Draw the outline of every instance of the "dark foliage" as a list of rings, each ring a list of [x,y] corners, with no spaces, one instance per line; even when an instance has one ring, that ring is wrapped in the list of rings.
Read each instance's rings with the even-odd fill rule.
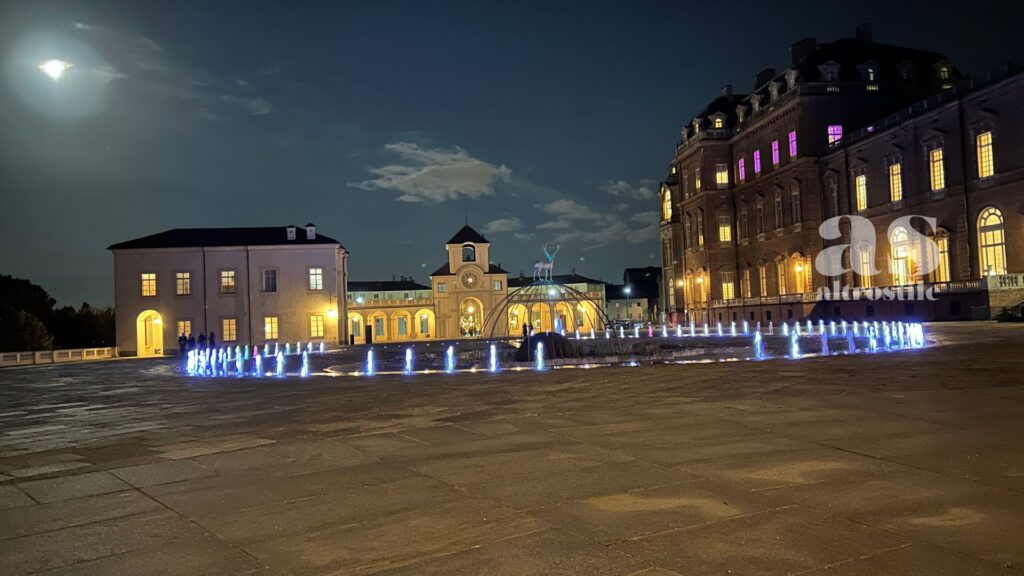
[[[70,305],[55,309],[56,301],[43,288],[27,280],[4,275],[0,279],[0,294],[2,298],[0,305],[0,351],[25,351],[55,348],[76,348],[113,346],[115,338],[114,312],[112,308],[95,308],[84,302],[78,310]]]

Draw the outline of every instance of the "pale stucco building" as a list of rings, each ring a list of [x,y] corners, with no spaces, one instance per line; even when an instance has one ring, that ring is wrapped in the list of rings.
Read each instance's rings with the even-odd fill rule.
[[[346,324],[338,319],[346,317],[347,250],[335,239],[317,233],[314,225],[240,228],[174,229],[109,246],[114,258],[116,332],[117,344],[122,355],[154,355],[176,353],[180,334],[214,334],[218,344],[243,345],[262,345],[275,342],[323,342],[330,345],[348,341]]]

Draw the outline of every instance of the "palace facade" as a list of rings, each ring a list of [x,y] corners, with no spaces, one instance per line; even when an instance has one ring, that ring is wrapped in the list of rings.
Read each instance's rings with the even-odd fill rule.
[[[332,345],[347,340],[344,323],[337,321],[345,316],[348,251],[336,240],[318,233],[312,223],[302,228],[294,226],[242,228],[174,229],[109,246],[114,258],[116,339],[120,355],[158,355],[176,353],[180,336],[213,335],[219,345],[263,345],[276,342],[324,342]]]
[[[574,326],[582,332],[603,329],[604,283],[574,274],[555,276],[551,279],[577,295],[573,298],[530,287],[533,281],[522,277],[509,279],[507,271],[491,261],[491,242],[467,224],[445,243],[446,261],[430,275],[430,285],[420,284],[409,278],[390,281],[349,282],[347,319],[352,342],[358,344],[374,342],[401,342],[428,339],[448,339],[483,335],[499,337],[520,335],[524,324],[532,325],[534,330],[547,331],[563,328],[571,332]]]
[[[824,44],[808,38],[790,47],[790,63],[784,71],[768,69],[756,74],[751,94],[737,94],[729,86],[685,127],[660,193],[663,300],[671,320],[775,322],[806,318],[897,316],[937,319],[984,318],[1024,301],[1024,96],[1024,74],[1017,72],[981,84],[964,78],[943,54],[877,43],[864,26],[855,37]],[[821,300],[819,290],[841,286],[856,288],[848,300]],[[841,215],[837,232],[824,239],[818,226]],[[918,288],[930,288],[931,299],[903,299]],[[869,222],[874,229],[867,238],[855,222]],[[817,256],[830,247],[827,260],[834,266],[823,268]],[[907,215],[935,218],[935,227],[920,218],[899,220]],[[886,288],[891,297],[877,299],[877,288]]]

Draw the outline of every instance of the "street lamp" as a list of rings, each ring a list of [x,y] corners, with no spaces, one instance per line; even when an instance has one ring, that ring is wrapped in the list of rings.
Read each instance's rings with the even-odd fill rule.
[[[627,320],[631,320],[630,296],[631,292],[631,287],[627,285],[623,288],[627,298]]]

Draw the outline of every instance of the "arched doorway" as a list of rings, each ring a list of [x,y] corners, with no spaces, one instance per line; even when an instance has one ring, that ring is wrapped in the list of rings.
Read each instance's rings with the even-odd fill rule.
[[[348,312],[348,318],[350,334],[354,337],[354,343],[365,343],[364,326],[364,321],[362,315],[354,312]]]
[[[393,311],[391,318],[391,328],[390,332],[393,336],[393,339],[399,341],[407,340],[412,338],[413,330],[411,316],[409,312],[403,310]]]
[[[157,312],[153,310],[146,310],[139,315],[137,319],[137,356],[144,356],[163,355],[163,328],[161,315]]]
[[[570,305],[564,301],[560,301],[555,304],[556,324],[556,330],[559,329],[570,333],[576,330],[576,323],[573,312]]]
[[[418,338],[430,338],[436,336],[436,323],[434,311],[427,309],[420,309],[415,314],[414,321],[416,325],[415,333]]]
[[[389,339],[388,327],[387,326],[388,319],[386,315],[383,311],[375,311],[368,314],[367,320],[372,331],[372,342],[382,342]]]
[[[522,335],[523,331],[523,326],[529,324],[529,319],[528,312],[525,306],[521,304],[514,304],[508,308],[508,335],[513,336]]]
[[[534,331],[541,332],[547,332],[552,330],[553,326],[551,309],[549,304],[545,303],[534,303],[531,308],[530,321],[533,327]]]
[[[599,320],[595,305],[588,301],[582,301],[577,304],[577,324],[581,332],[588,333],[593,329],[595,331],[602,330],[604,327],[599,325]]]
[[[483,307],[481,303],[478,299],[471,297],[467,297],[462,300],[459,307],[459,331],[462,336],[477,336],[482,328]]]

